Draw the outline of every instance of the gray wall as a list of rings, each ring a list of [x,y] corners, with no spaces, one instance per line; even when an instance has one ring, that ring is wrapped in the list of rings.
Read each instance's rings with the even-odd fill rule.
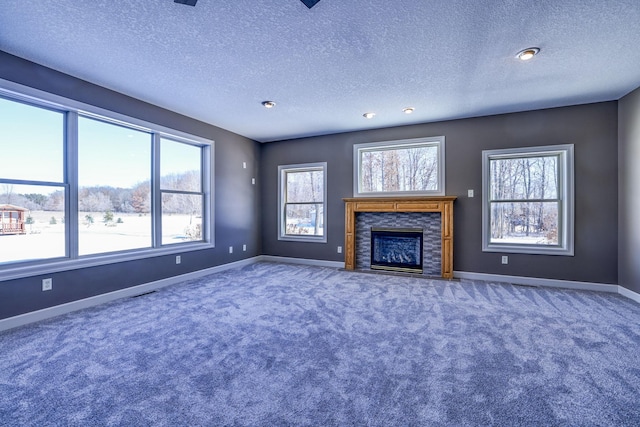
[[[446,194],[459,197],[454,204],[454,271],[498,274],[616,284],[618,272],[617,267],[617,101],[594,104],[391,128],[340,134],[263,144],[261,152],[263,253],[269,255],[339,261],[345,260],[335,249],[344,243],[344,206],[342,198],[352,196],[352,150],[355,143],[444,135],[446,139]],[[485,149],[561,144],[575,143],[576,219],[575,257],[560,256],[509,254],[509,265],[501,265],[501,253],[486,253],[481,251],[481,151]],[[322,161],[328,162],[328,206],[327,243],[304,243],[277,240],[277,165]],[[476,197],[467,198],[467,189],[474,189]]]
[[[618,273],[620,285],[636,292],[640,293],[640,187],[640,168],[637,163],[640,158],[640,88],[620,99],[619,104],[619,243],[618,247],[619,257]]]
[[[251,185],[251,177],[258,177],[260,145],[256,142],[224,130],[134,99],[21,59],[0,51],[0,78],[11,81],[147,121],[214,140],[215,144],[214,182],[215,218],[215,249],[184,253],[181,265],[175,265],[174,255],[45,275],[53,278],[54,290],[49,292],[41,292],[41,277],[32,277],[8,281],[0,281],[0,319],[136,285],[259,255],[261,252],[258,185]],[[234,254],[228,254],[228,246],[234,246]],[[242,252],[242,244],[247,244],[247,252]],[[247,162],[247,169],[242,169],[242,162]]]

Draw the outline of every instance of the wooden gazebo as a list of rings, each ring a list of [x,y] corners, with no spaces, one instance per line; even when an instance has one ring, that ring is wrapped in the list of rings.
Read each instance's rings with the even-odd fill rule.
[[[25,214],[28,210],[21,207],[9,204],[0,205],[0,235],[15,234],[26,234],[25,221]]]

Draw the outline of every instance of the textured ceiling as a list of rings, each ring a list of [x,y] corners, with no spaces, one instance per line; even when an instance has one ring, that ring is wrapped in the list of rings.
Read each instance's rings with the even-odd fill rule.
[[[194,8],[169,0],[2,0],[0,4],[0,50],[263,142],[299,137],[619,99],[640,85],[640,0],[564,0],[322,0],[309,10],[300,0],[199,0]],[[542,51],[534,60],[524,63],[513,58],[520,49],[537,45]],[[260,102],[274,100],[277,107],[266,110]],[[402,114],[402,107],[416,107],[414,114]],[[371,111],[378,114],[369,121],[361,114]]]

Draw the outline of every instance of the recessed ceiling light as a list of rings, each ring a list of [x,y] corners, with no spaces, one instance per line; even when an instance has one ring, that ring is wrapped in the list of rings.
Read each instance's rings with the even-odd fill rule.
[[[376,114],[372,112],[368,112],[363,114],[363,117],[367,119],[372,119]]]
[[[415,108],[413,107],[407,107],[402,110],[404,114],[410,114],[414,112],[415,110]]]
[[[540,52],[540,49],[536,47],[532,47],[523,50],[517,53],[516,58],[517,58],[523,61],[527,61],[531,59]]]
[[[276,103],[273,101],[263,101],[262,104],[265,108],[271,108],[275,107]]]

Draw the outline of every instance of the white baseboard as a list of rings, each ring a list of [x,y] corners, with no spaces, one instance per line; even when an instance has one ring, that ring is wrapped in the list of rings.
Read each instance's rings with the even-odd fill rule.
[[[618,293],[619,285],[586,282],[551,279],[529,277],[502,275],[482,273],[454,271],[454,277],[461,279],[480,280],[494,282],[500,282],[530,286],[549,287],[583,290]]]
[[[481,273],[454,271],[454,277],[460,279],[481,280],[486,281],[503,282],[531,286],[536,286],[595,291],[604,292],[616,293],[640,303],[640,294],[619,285],[597,283],[573,281],[516,276],[500,275]]]
[[[87,298],[31,312],[0,320],[0,331],[6,330],[43,320],[64,314],[98,305],[118,299],[143,294],[167,286],[208,275],[214,273],[255,263],[261,257],[254,257],[238,261],[163,279]]]
[[[344,268],[344,261],[331,261],[299,258],[287,257],[274,256],[266,255],[262,255],[258,257],[260,261],[273,262],[287,263],[292,264],[302,264],[306,265],[326,267],[337,268]]]
[[[621,295],[640,303],[640,294],[637,293],[626,288],[622,286],[618,286],[619,289],[618,292]]]

